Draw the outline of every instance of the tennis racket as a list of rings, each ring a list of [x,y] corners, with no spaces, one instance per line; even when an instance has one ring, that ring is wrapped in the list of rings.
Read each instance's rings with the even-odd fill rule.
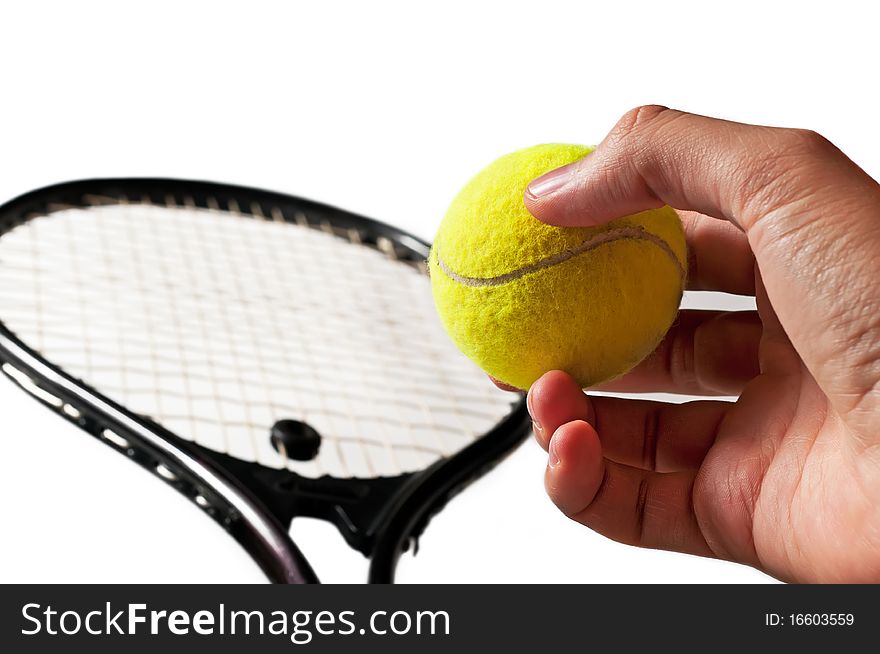
[[[296,515],[332,521],[350,546],[371,558],[368,582],[391,582],[398,558],[454,493],[485,472],[524,438],[530,428],[522,397],[501,392],[451,345],[435,314],[424,264],[429,245],[393,227],[325,205],[272,192],[201,182],[155,179],[105,179],[66,183],[31,192],[0,207],[0,366],[5,375],[45,405],[171,485],[236,539],[273,582],[310,583],[319,579],[288,533]]]

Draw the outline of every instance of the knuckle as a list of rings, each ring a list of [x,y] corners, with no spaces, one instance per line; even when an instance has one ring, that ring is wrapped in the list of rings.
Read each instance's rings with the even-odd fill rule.
[[[656,470],[657,466],[659,445],[659,438],[661,431],[662,409],[660,405],[652,405],[645,413],[643,430],[644,434],[641,457],[642,463],[642,467],[648,470]]]
[[[694,358],[694,344],[697,330],[680,327],[671,331],[666,352],[665,368],[670,379],[674,385],[685,387],[693,385],[696,381],[696,372]]]
[[[644,133],[653,129],[657,125],[664,120],[666,116],[679,113],[660,105],[644,105],[632,109],[624,114],[611,131],[607,140],[620,147],[632,141],[637,143]]]
[[[665,186],[667,181],[662,160],[668,156],[669,145],[675,140],[675,129],[667,130],[668,125],[687,115],[661,105],[643,105],[630,110],[619,120],[603,143],[606,151],[613,153],[617,156],[606,156],[606,160],[613,162],[618,166],[631,169],[641,178],[644,186],[650,191],[655,185]],[[619,176],[611,174],[612,179]]]
[[[633,544],[640,545],[646,542],[646,519],[650,512],[649,504],[651,503],[653,493],[650,478],[646,476],[640,481],[636,495],[634,511],[635,521],[635,527],[632,540]]]
[[[744,182],[738,193],[737,209],[741,219],[741,224],[747,232],[752,231],[767,217],[782,208],[803,199],[805,195],[811,192],[811,185],[805,185],[803,180],[812,179],[819,174],[827,161],[840,155],[839,150],[827,139],[815,131],[804,129],[772,129],[773,137],[765,140],[765,146],[755,153],[742,172]]]
[[[643,105],[634,108],[625,113],[618,122],[614,131],[620,135],[628,135],[640,128],[653,123],[660,117],[673,110],[661,105]]]
[[[812,157],[823,155],[836,150],[829,140],[817,132],[809,129],[787,129],[785,132],[785,145],[790,152],[794,154],[799,154]]]

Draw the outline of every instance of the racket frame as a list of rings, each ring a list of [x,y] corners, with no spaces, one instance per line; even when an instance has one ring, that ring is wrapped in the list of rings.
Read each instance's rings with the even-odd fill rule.
[[[350,546],[370,557],[369,583],[391,583],[399,555],[422,533],[431,517],[454,495],[483,474],[519,444],[531,430],[523,396],[512,403],[511,411],[491,430],[459,451],[420,471],[370,479],[306,478],[297,474],[242,461],[182,439],[148,417],[134,413],[54,365],[23,343],[0,319],[0,370],[38,401],[173,486],[223,527],[251,556],[271,581],[278,583],[318,583],[318,578],[310,565],[287,531],[293,517],[310,515],[334,522]],[[96,206],[85,198],[105,198],[108,203],[151,203],[166,206],[192,206],[218,209],[266,219],[275,207],[286,222],[298,224],[307,216],[310,228],[329,229],[341,236],[354,229],[359,241],[415,265],[423,265],[431,246],[417,237],[383,223],[324,204],[269,191],[209,182],[158,178],[111,178],[75,181],[45,187],[17,197],[0,207],[0,236],[33,217],[47,215],[58,209]]]

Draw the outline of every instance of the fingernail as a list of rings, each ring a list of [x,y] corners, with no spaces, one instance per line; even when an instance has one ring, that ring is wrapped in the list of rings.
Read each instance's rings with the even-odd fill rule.
[[[537,178],[529,183],[526,192],[529,196],[535,199],[554,193],[562,188],[568,183],[570,176],[570,167],[567,165],[551,171]]]
[[[491,375],[487,375],[498,388],[502,390],[514,392],[521,392],[521,389],[517,388],[499,380]]]
[[[532,393],[530,388],[527,394],[526,401],[527,410],[532,420],[533,429],[539,436],[543,436],[543,428],[539,420],[536,419],[535,414],[532,403]]]
[[[548,463],[549,467],[554,468],[561,462],[559,457],[555,439],[551,438],[548,449],[548,456],[549,454]]]
[[[532,428],[535,433],[539,438],[543,438],[543,428],[538,421],[532,420]]]

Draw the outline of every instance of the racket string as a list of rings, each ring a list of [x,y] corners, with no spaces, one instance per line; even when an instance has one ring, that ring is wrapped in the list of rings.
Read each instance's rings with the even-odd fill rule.
[[[154,418],[183,437],[228,454],[308,475],[363,476],[391,475],[422,468],[465,447],[509,412],[510,401],[452,348],[433,312],[427,280],[411,262],[397,261],[394,242],[379,238],[377,248],[365,247],[360,232],[296,213],[295,224],[286,221],[282,209],[253,203],[222,210],[216,199],[208,198],[209,209],[201,208],[190,198],[161,204],[93,198],[95,207],[59,208],[57,213],[32,219],[0,240],[0,292],[6,325],[50,359],[118,402]],[[311,424],[324,438],[314,461],[294,461],[271,445],[268,432],[275,420],[292,417]]]
[[[339,444],[342,437],[338,430],[338,426],[334,424],[335,436],[332,445],[342,470],[342,475],[346,477],[352,476],[350,470]],[[273,240],[261,257],[256,257],[255,262],[260,268],[264,275],[267,274],[262,269],[266,259],[279,261],[278,242]],[[297,415],[303,421],[308,423],[312,417],[308,407],[299,402],[293,411],[293,415]],[[275,401],[273,395],[274,387],[266,381],[266,386],[269,390],[271,409],[281,414],[288,410],[282,405]],[[293,368],[289,349],[282,348],[281,353],[288,376]],[[283,335],[277,321],[269,319],[268,323],[275,338],[279,341],[283,341]],[[289,468],[292,463],[285,448],[279,451],[284,466]],[[318,476],[322,473],[327,472],[320,463],[320,458],[310,476]],[[266,366],[261,365],[257,368],[262,380],[268,380]],[[285,274],[283,270],[274,269],[269,272],[269,276]],[[306,359],[310,358],[309,349],[303,349]],[[313,361],[308,360],[303,363],[307,366],[315,365]],[[323,409],[324,401],[323,396],[319,396],[319,400]],[[237,204],[233,210],[238,209]]]

